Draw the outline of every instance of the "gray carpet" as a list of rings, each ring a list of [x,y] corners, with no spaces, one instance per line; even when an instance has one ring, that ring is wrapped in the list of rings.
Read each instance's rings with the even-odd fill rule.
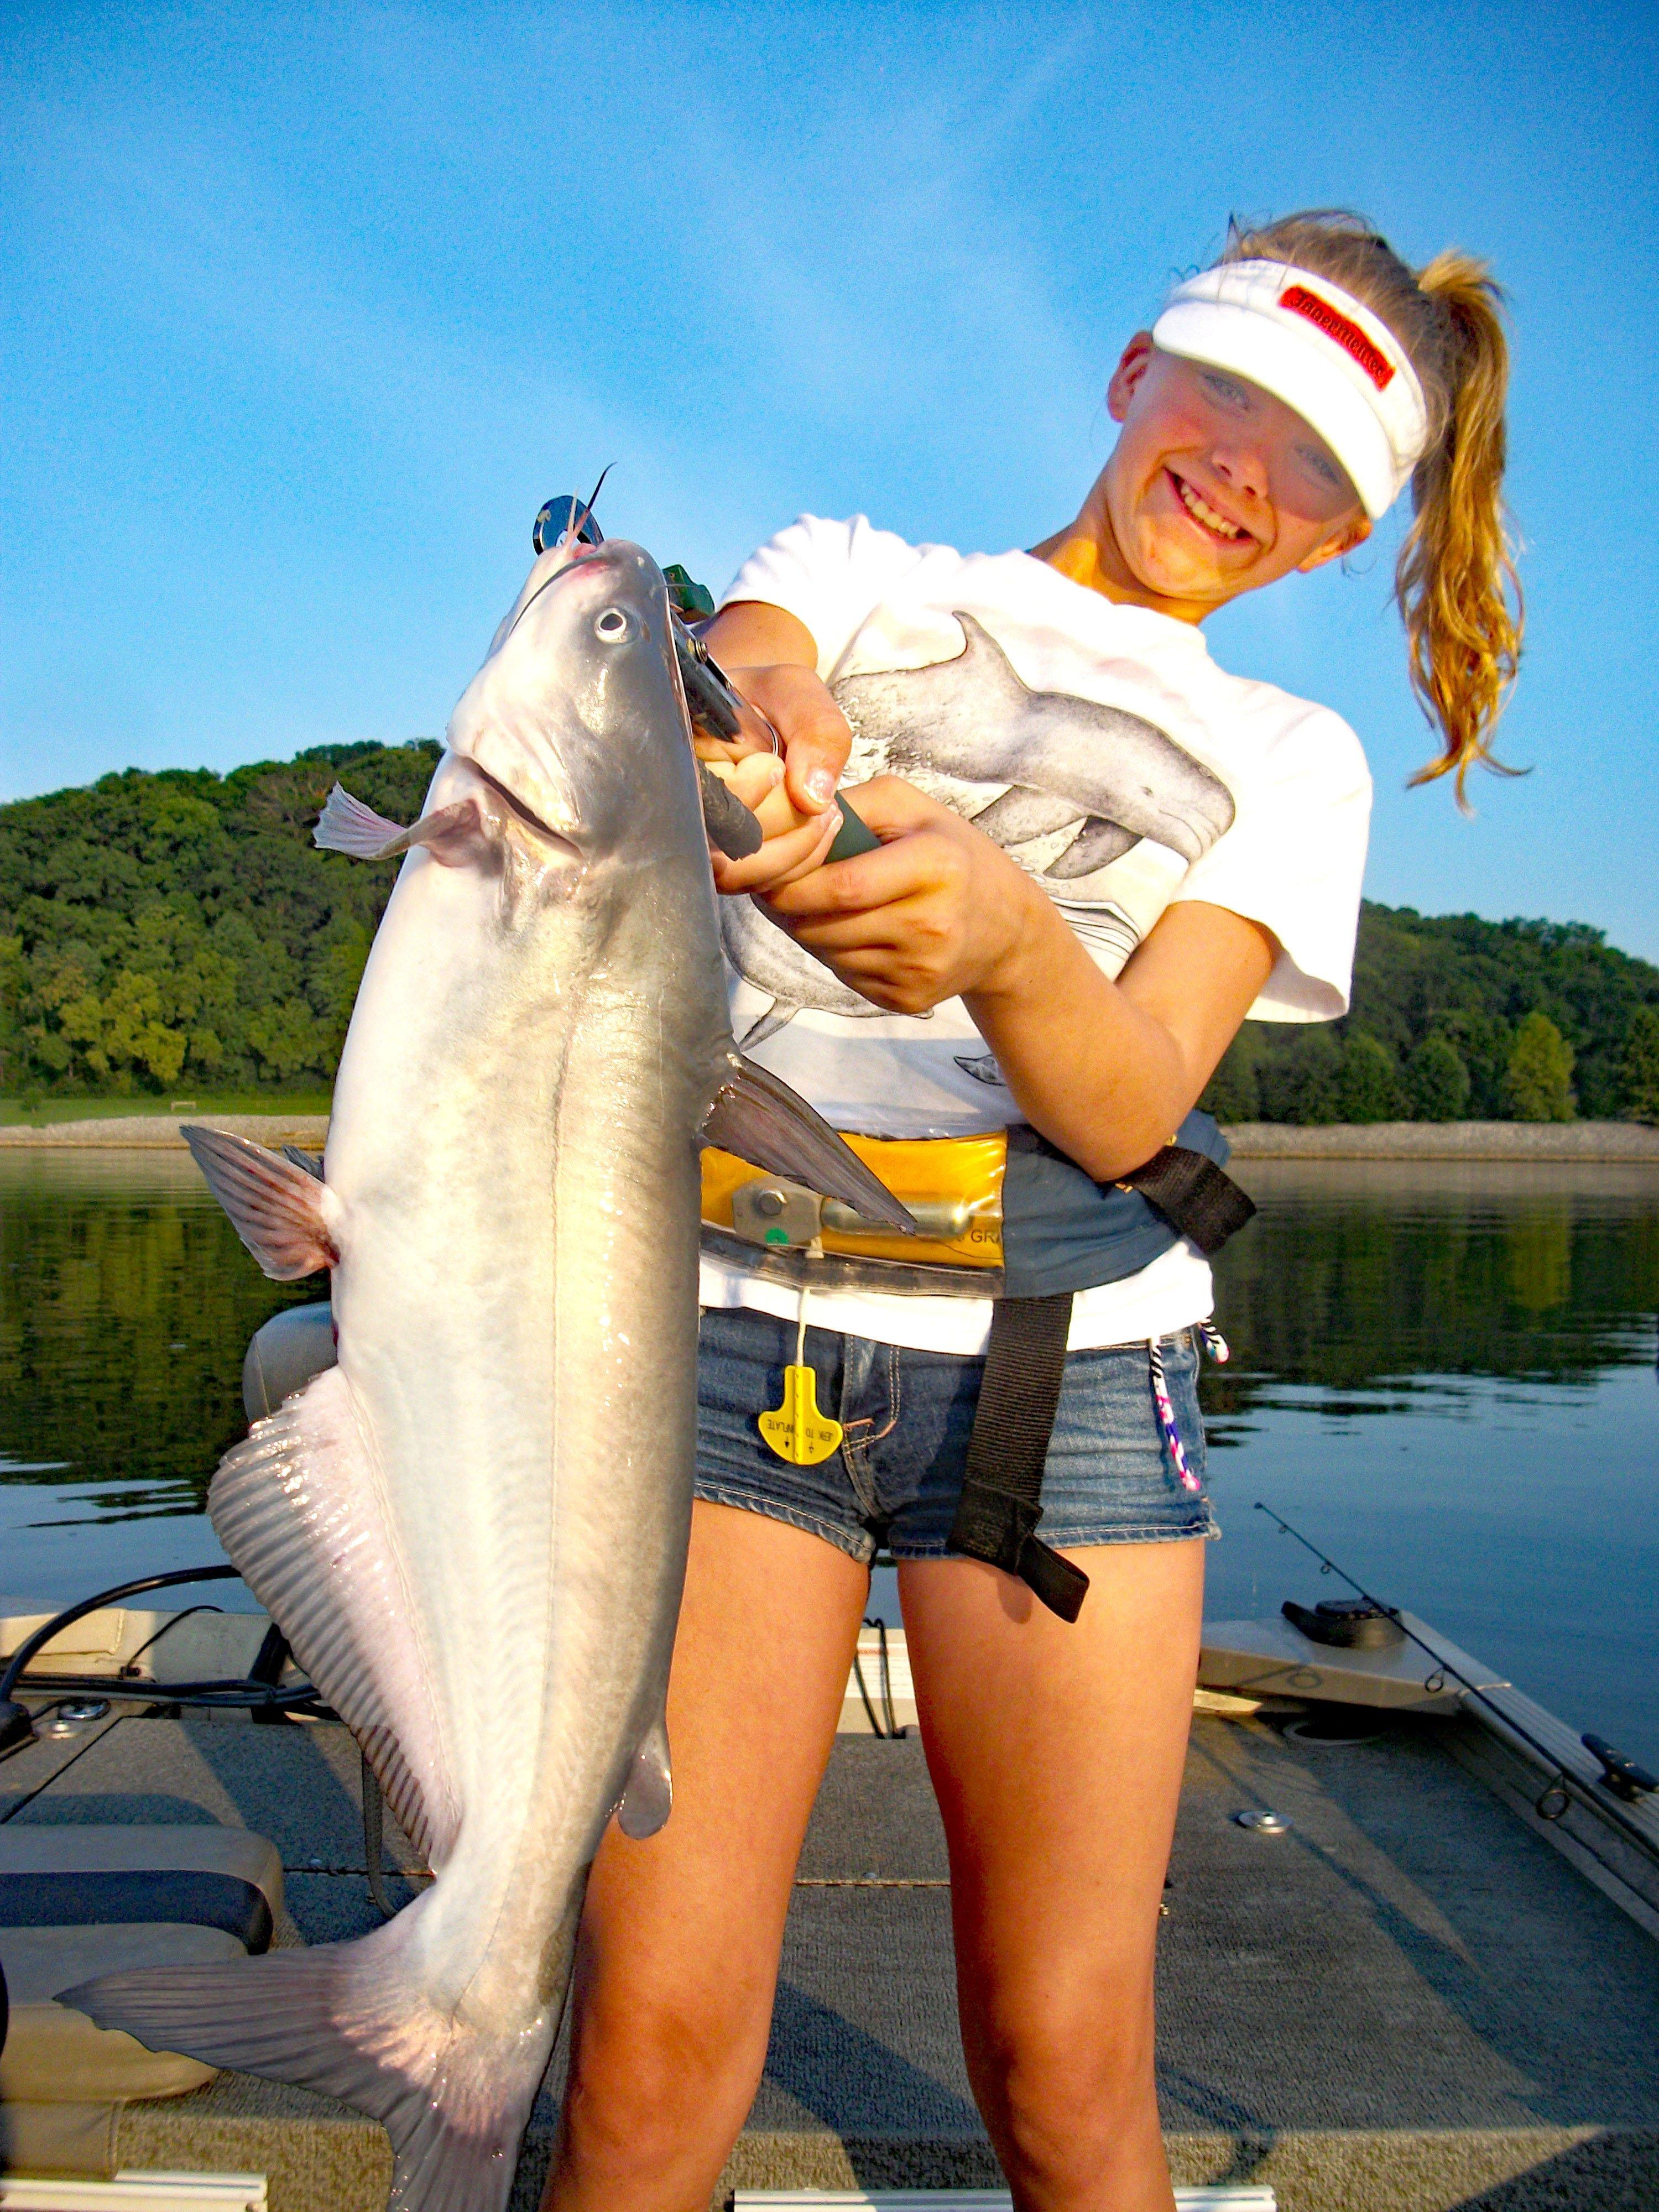
[[[1171,2154],[1182,2180],[1270,2179],[1291,2212],[1551,2212],[1559,2206],[1631,2212],[1659,2202],[1659,1948],[1446,1757],[1431,1730],[1405,1725],[1370,1747],[1319,1747],[1286,1739],[1264,1723],[1196,1723],[1163,1942],[1160,2075]],[[957,2042],[944,1846],[918,1744],[848,1736],[839,1742],[802,1859],[765,2081],[727,2180],[784,2185],[995,2181]],[[253,1827],[277,1843],[288,1870],[288,1942],[337,1940],[378,1924],[363,1886],[358,1756],[343,1729],[130,1719],[91,1741],[37,1797],[20,1802],[46,1771],[33,1753],[0,1769],[0,1811],[27,1822],[222,1820]],[[127,2114],[120,2150],[126,2163],[185,2163],[188,2147],[256,2149],[274,2172],[273,2212],[375,2204],[385,2161],[377,2131],[325,2102],[228,2077],[194,2097]],[[552,2106],[543,2099],[516,2201],[533,2204]],[[1266,1804],[1290,1821],[1277,1838],[1239,1830],[1233,1812]],[[409,1864],[409,1848],[388,1825],[388,1858]]]

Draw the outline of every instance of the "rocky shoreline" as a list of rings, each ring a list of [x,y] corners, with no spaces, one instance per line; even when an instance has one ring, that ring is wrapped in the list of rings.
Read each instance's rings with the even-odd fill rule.
[[[180,1129],[184,1124],[203,1124],[273,1146],[291,1143],[319,1152],[328,1132],[328,1116],[307,1115],[222,1115],[204,1112],[176,1118],[169,1115],[129,1115],[35,1125],[0,1125],[0,1148],[38,1148],[185,1150]]]
[[[1470,1121],[1443,1123],[1400,1122],[1310,1127],[1266,1123],[1236,1124],[1226,1131],[1238,1159],[1364,1160],[1659,1163],[1659,1128],[1625,1121],[1585,1121],[1565,1123]]]
[[[1263,1123],[1236,1125],[1226,1131],[1239,1160],[1265,1159],[1659,1163],[1659,1128],[1623,1121],[1587,1121],[1563,1124],[1480,1121],[1446,1123],[1394,1122],[1313,1127]],[[179,1121],[168,1115],[99,1118],[49,1124],[0,1126],[0,1148],[183,1149]],[[327,1117],[312,1115],[208,1115],[185,1116],[272,1146],[289,1143],[319,1151],[327,1133]]]

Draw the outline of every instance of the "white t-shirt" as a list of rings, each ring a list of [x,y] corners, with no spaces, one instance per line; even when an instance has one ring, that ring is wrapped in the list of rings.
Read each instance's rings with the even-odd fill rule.
[[[722,602],[764,601],[794,614],[816,641],[818,667],[855,732],[846,783],[893,772],[976,823],[1041,883],[1105,974],[1115,976],[1170,903],[1196,899],[1229,908],[1271,929],[1282,950],[1251,1016],[1280,1022],[1330,1019],[1346,1011],[1369,818],[1371,782],[1358,738],[1332,711],[1218,668],[1197,626],[1105,599],[1024,551],[988,556],[908,543],[868,523],[801,517],[744,562]],[[969,1134],[1020,1119],[1019,1111],[959,998],[921,1018],[887,1014],[843,985],[744,898],[720,901],[734,1032],[744,1049],[793,1085],[837,1127],[896,1138]],[[1076,1294],[1071,1348],[1140,1340],[1192,1324],[1212,1310],[1210,1270],[1184,1241],[1135,1276]],[[988,1340],[991,1300],[813,1294],[815,1324],[928,1349],[977,1353]],[[795,1315],[795,1291],[705,1256],[702,1302]]]

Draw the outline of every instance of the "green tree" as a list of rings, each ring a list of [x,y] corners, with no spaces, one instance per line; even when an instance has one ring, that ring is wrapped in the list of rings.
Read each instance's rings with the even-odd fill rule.
[[[1261,1115],[1258,1070],[1261,1056],[1261,1024],[1248,1021],[1239,1030],[1213,1073],[1200,1101],[1200,1107],[1224,1124],[1255,1121]]]
[[[1401,1103],[1398,1075],[1393,1054],[1376,1038],[1361,1030],[1352,1030],[1343,1042],[1338,1079],[1338,1100],[1340,1119],[1346,1123],[1373,1123],[1396,1118]]]
[[[1461,1120],[1468,1111],[1472,1088],[1469,1070],[1455,1044],[1437,1030],[1424,1040],[1409,1056],[1405,1071],[1406,1088],[1414,1117],[1424,1121],[1443,1122]]]
[[[1521,1022],[1504,1079],[1504,1097],[1512,1119],[1526,1121],[1565,1121],[1574,1118],[1575,1103],[1571,1083],[1575,1055],[1553,1021],[1540,1012],[1533,1012]]]
[[[164,1092],[201,1076],[229,1088],[312,1086],[331,1078],[366,955],[396,870],[360,866],[313,848],[310,829],[337,774],[377,810],[405,821],[416,816],[439,749],[424,744],[319,747],[288,763],[257,763],[222,778],[207,771],[120,772],[91,786],[0,807],[0,1080],[9,1092]]]
[[[1651,1125],[1659,1124],[1659,1008],[1646,1005],[1637,1009],[1627,1033],[1621,1066],[1625,1114],[1628,1118]]]
[[[1269,1121],[1306,1125],[1334,1124],[1342,1120],[1340,1046],[1326,1024],[1297,1024],[1290,1041],[1265,1062],[1259,1077],[1262,1117]]]

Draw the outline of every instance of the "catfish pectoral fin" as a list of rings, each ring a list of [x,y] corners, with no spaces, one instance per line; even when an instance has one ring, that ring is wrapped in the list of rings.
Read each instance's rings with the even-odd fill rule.
[[[292,1282],[335,1265],[340,1255],[333,1231],[339,1201],[313,1174],[249,1139],[202,1126],[183,1125],[179,1130],[214,1194],[226,1211],[240,1240],[271,1279]]]
[[[375,859],[386,856],[407,834],[404,826],[383,817],[353,796],[337,781],[330,792],[313,830],[313,842],[319,848],[357,858]]]
[[[915,1218],[817,1112],[777,1076],[734,1051],[728,1055],[729,1075],[716,1094],[702,1127],[704,1139],[771,1173],[798,1182],[823,1196],[841,1199],[866,1218],[912,1234],[917,1228]]]
[[[404,828],[358,801],[337,783],[331,792],[313,834],[317,847],[356,858],[377,860],[396,857],[419,845],[425,845],[444,865],[458,866],[472,854],[483,824],[477,799],[469,796]]]

